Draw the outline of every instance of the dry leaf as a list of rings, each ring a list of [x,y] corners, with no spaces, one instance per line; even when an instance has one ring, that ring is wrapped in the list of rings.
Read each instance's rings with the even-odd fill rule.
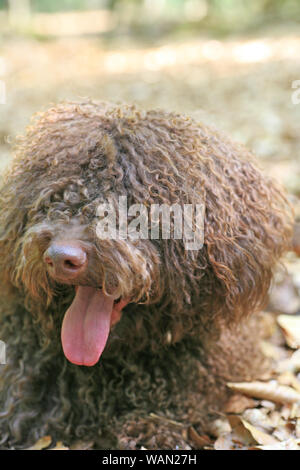
[[[257,405],[257,401],[253,400],[253,399],[241,394],[236,394],[232,396],[231,396],[224,408],[224,412],[226,413],[235,414],[241,413],[248,408],[253,408]]]
[[[188,431],[188,436],[189,440],[191,440],[196,449],[202,449],[206,446],[211,446],[213,443],[210,438],[206,435],[199,435],[195,429],[191,426]]]
[[[60,441],[56,443],[55,447],[50,450],[71,450],[68,447],[64,446],[62,442]]]
[[[278,383],[279,383],[282,385],[288,385],[292,387],[299,392],[300,392],[300,383],[294,375],[289,371],[284,371],[277,379]]]
[[[270,292],[270,305],[275,311],[280,312],[285,316],[291,315],[297,312],[300,306],[300,302],[297,290],[294,284],[293,279],[291,275],[287,274],[282,281],[274,285]]]
[[[281,408],[280,413],[282,418],[286,421],[290,418],[291,408],[291,404],[286,404],[288,405],[285,405]]]
[[[296,351],[287,359],[282,360],[277,366],[277,370],[281,372],[287,371],[288,370],[292,372],[296,372],[300,370],[300,349]]]
[[[219,437],[226,434],[230,433],[231,429],[227,419],[223,418],[224,419],[219,418],[210,423],[208,427],[209,433],[213,436],[218,438]]]
[[[262,450],[300,450],[300,439],[289,439],[289,440],[281,442],[276,443],[278,444],[264,445],[259,445],[255,447]]]
[[[300,405],[298,404],[293,404],[292,407],[289,418],[292,419],[296,419],[300,418]]]
[[[228,383],[227,382],[228,387],[232,389],[240,392],[252,397],[258,398],[265,399],[279,403],[296,403],[300,401],[300,393],[296,391],[290,387],[282,385],[278,385],[277,383],[266,383],[257,381],[257,382]]]
[[[219,437],[215,442],[214,445],[214,449],[217,450],[234,450],[232,449],[236,446],[235,445],[232,440],[232,436],[230,433]]]
[[[247,409],[243,414],[242,418],[246,420],[248,422],[253,426],[258,426],[259,428],[263,428],[264,430],[271,431],[273,428],[272,423],[270,420],[269,416],[267,415],[269,411],[268,409],[259,409],[255,408],[257,409]]]
[[[293,438],[293,436],[291,430],[286,426],[281,426],[274,430],[273,434],[278,440],[283,442]]]
[[[276,407],[276,405],[272,402],[268,400],[262,400],[260,403],[262,407],[267,409],[270,410],[274,410]]]
[[[284,420],[279,411],[275,410],[276,411],[272,411],[269,415],[270,424],[273,428],[277,428],[279,425],[284,424]]]
[[[239,437],[245,440],[245,444],[250,445],[254,443],[258,443],[262,445],[268,445],[277,443],[278,441],[276,438],[258,429],[249,423],[245,420],[235,415],[228,416],[228,418],[233,431]]]
[[[300,439],[300,419],[297,419],[296,426],[295,425],[295,430],[296,438]]]
[[[294,349],[300,348],[300,316],[286,315],[279,315],[277,318],[278,323],[282,329],[288,346]]]
[[[246,445],[252,445],[256,443],[256,442],[249,430],[245,427],[240,417],[239,417],[235,415],[229,415],[228,418],[231,427],[234,434],[238,437],[240,441]]]
[[[50,436],[45,436],[40,439],[31,447],[26,450],[41,450],[46,448],[51,444],[52,440]]]

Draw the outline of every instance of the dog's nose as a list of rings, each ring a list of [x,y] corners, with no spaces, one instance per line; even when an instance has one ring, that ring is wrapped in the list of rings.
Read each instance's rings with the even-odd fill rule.
[[[87,255],[86,253],[79,243],[74,242],[62,243],[57,242],[51,244],[44,255],[44,261],[47,265],[50,273],[53,277],[64,280],[70,280],[76,278],[85,271],[87,264]]]

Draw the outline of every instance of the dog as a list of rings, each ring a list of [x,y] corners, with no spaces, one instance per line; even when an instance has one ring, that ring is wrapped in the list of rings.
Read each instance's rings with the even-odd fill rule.
[[[143,111],[132,105],[87,101],[60,103],[34,117],[24,136],[17,139],[12,165],[2,177],[0,189],[0,280],[1,284],[0,339],[6,343],[6,365],[1,365],[0,418],[0,448],[27,448],[47,433],[68,445],[84,439],[94,448],[137,449],[144,447],[154,449],[191,448],[182,430],[191,425],[202,430],[229,398],[226,382],[250,380],[262,374],[267,364],[259,347],[258,312],[263,308],[276,263],[291,244],[293,218],[285,193],[280,186],[258,170],[253,156],[243,147],[216,131],[183,115],[161,111]],[[151,220],[152,208],[170,208],[170,236],[150,236],[162,223],[162,211]],[[195,221],[191,209],[202,208],[199,218]],[[194,235],[191,248],[185,230]],[[127,218],[117,209],[122,205]]]

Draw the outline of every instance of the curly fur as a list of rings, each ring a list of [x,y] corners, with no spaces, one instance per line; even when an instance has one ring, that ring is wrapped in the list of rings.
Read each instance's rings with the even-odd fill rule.
[[[46,433],[69,444],[77,439],[90,440],[97,447],[137,448],[142,445],[158,448],[186,447],[180,428],[166,430],[166,421],[152,420],[151,412],[179,421],[184,425],[203,426],[227,399],[226,381],[252,379],[262,371],[264,362],[258,346],[257,322],[247,317],[263,307],[277,261],[290,244],[292,217],[284,193],[278,185],[258,171],[248,151],[217,132],[184,116],[160,111],[141,111],[132,106],[88,102],[62,103],[35,117],[25,136],[18,138],[15,157],[11,169],[3,176],[0,191],[0,279],[2,292],[0,311],[0,338],[7,342],[7,367],[1,366],[0,421],[0,436],[2,447],[25,447]],[[130,298],[121,320],[112,331],[106,349],[98,364],[90,368],[77,366],[68,362],[61,351],[60,332],[62,318],[74,295],[74,286],[59,284],[49,276],[42,257],[52,239],[63,239],[71,235],[89,246],[90,268],[84,284],[102,287],[107,294],[116,289],[120,297]],[[197,251],[185,250],[182,240],[100,240],[96,235],[96,211],[99,203],[110,200],[116,205],[119,195],[128,197],[128,204],[194,204],[205,201],[204,247]]]

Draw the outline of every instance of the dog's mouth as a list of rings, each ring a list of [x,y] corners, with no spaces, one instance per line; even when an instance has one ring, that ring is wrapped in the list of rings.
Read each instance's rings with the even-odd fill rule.
[[[66,357],[70,362],[79,365],[92,366],[97,363],[106,345],[111,328],[120,320],[122,308],[130,301],[118,297],[119,291],[112,281],[108,282],[110,288],[116,295],[109,295],[105,293],[105,289],[101,289],[101,276],[93,267],[93,254],[92,245],[87,242],[82,242],[75,238],[66,240],[55,240],[50,243],[43,255],[43,260],[47,269],[48,276],[57,283],[75,287],[75,296],[72,303],[66,312],[62,323],[61,336],[63,350]],[[71,228],[74,230],[75,225]]]
[[[77,286],[74,300],[65,314],[62,325],[61,336],[63,350],[66,357],[70,362],[78,365],[93,366],[98,362],[107,342],[111,327],[117,323],[120,319],[122,314],[122,309],[129,302],[123,299],[116,299],[112,296],[106,295],[102,290],[87,286]]]

